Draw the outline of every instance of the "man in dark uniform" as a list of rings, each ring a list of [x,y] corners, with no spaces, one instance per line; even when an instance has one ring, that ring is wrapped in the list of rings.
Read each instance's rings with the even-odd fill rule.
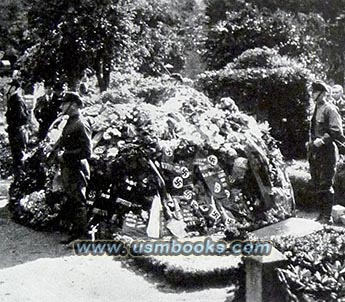
[[[7,129],[9,140],[13,161],[13,171],[14,177],[18,177],[22,172],[22,164],[23,153],[25,146],[24,126],[28,123],[29,119],[29,114],[23,99],[21,95],[21,86],[18,80],[12,80],[9,92],[9,97],[7,101],[6,122],[7,120],[8,127]]]
[[[39,140],[43,140],[46,136],[50,126],[54,121],[57,117],[60,110],[60,106],[61,102],[58,95],[54,92],[52,84],[47,83],[45,87],[45,95],[37,99],[37,102],[34,110],[34,114],[39,124],[39,128],[38,135]]]
[[[65,213],[66,211],[66,221],[72,225],[71,236],[68,240],[62,243],[68,243],[76,239],[85,238],[87,229],[86,202],[86,189],[89,178],[89,167],[87,161],[91,154],[91,147],[90,130],[80,115],[80,110],[82,102],[78,94],[71,92],[67,92],[62,100],[62,113],[69,116],[67,123],[63,130],[59,143],[59,147],[62,151],[58,152],[58,158],[61,165],[62,180],[67,199]]]
[[[311,177],[315,187],[315,191],[321,204],[320,216],[316,219],[322,223],[332,223],[331,218],[331,214],[334,196],[334,178],[336,170],[336,164],[338,156],[338,152],[335,140],[343,141],[342,121],[337,109],[326,97],[330,92],[329,87],[323,82],[317,81],[312,84],[313,94],[313,98],[315,102],[315,107],[310,128],[310,139],[307,144],[309,159]]]

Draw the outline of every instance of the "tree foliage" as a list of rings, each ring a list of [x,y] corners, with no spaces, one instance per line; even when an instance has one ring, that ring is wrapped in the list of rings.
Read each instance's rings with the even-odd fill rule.
[[[283,1],[277,0],[250,0],[260,7],[265,7],[273,9],[277,9],[277,8],[293,13],[302,13],[306,14],[315,13],[320,15],[327,21],[331,23],[335,20],[340,13],[342,13],[345,7],[345,0],[306,0],[302,1],[298,0],[287,0]]]
[[[322,31],[318,30],[318,28],[311,28],[310,34],[315,35],[320,45],[320,59],[324,65],[324,69],[329,79],[330,80],[344,85],[345,75],[345,61],[344,44],[345,28],[344,24],[345,8],[345,0],[309,0],[305,1],[291,0],[284,1],[282,2],[278,0],[252,0],[260,7],[267,7],[273,9],[279,8],[292,13],[298,16],[302,14],[307,16],[318,15],[320,20],[323,20],[324,25]]]
[[[50,0],[46,1],[34,0],[29,13],[29,27],[31,35],[37,42],[24,56],[22,65],[26,66],[28,75],[33,75],[33,80],[41,78],[47,80],[67,81],[73,87],[86,68],[92,68],[96,73],[101,92],[109,86],[109,76],[113,66],[125,68],[133,68],[145,74],[156,75],[166,71],[165,66],[168,64],[172,66],[171,72],[178,72],[184,67],[186,46],[191,47],[186,41],[187,34],[181,30],[186,24],[185,19],[194,12],[194,0],[187,1],[182,4],[177,1],[157,0],[100,0],[96,1],[88,0],[84,1]]]
[[[23,63],[27,69],[27,73],[33,76],[33,80],[40,79],[58,81],[67,81],[71,87],[75,87],[76,81],[82,77],[83,71],[87,68],[93,68],[97,76],[100,89],[104,90],[108,85],[112,61],[115,54],[125,52],[127,38],[131,33],[131,29],[126,22],[126,18],[131,18],[130,14],[124,9],[126,0],[121,0],[114,2],[110,0],[90,1],[65,1],[51,0],[45,1],[35,0],[29,12],[29,29],[33,39],[38,42],[28,51]]]
[[[27,6],[25,2],[21,0],[4,0],[0,2],[0,49],[0,50],[5,52],[5,57],[10,60],[12,64],[14,64],[19,54],[27,45],[26,37],[27,31],[27,22],[26,18]]]
[[[227,44],[223,36],[218,37],[213,33],[219,24],[232,23],[225,28],[241,26],[233,33],[242,36],[245,31],[245,26],[241,27],[242,22],[247,23],[246,18],[238,19],[228,18],[234,15],[243,14],[257,26],[247,28],[251,32],[249,36],[245,33],[248,38],[254,38],[252,45],[243,45],[241,40],[231,40],[237,46],[231,46],[229,53],[234,48],[242,50],[247,47],[259,47],[266,46],[271,47],[275,40],[281,38],[286,41],[291,41],[289,51],[286,53],[286,45],[275,44],[282,54],[286,54],[297,58],[321,77],[326,77],[331,80],[344,85],[344,78],[345,60],[343,42],[343,37],[345,36],[344,15],[345,0],[309,0],[305,1],[293,0],[282,1],[278,0],[237,0],[233,1],[219,0],[206,0],[207,6],[206,12],[209,19],[209,24],[211,31],[209,45]],[[206,56],[211,58],[210,68],[218,66],[211,66],[215,61],[213,57],[221,57],[223,53],[219,48],[212,48],[208,46]],[[270,24],[277,27],[277,33],[273,33],[272,39],[268,41],[262,31],[272,34],[267,28]],[[286,34],[281,36],[281,27],[284,23],[286,27]],[[260,25],[263,17],[268,26]],[[245,12],[251,7],[255,9],[251,12]],[[281,11],[285,16],[285,21],[282,17]]]
[[[338,83],[345,84],[345,38],[344,40],[345,34],[345,12],[337,17],[334,23],[330,24],[327,31],[328,35],[328,40],[330,41],[325,49],[324,53],[324,57],[329,59],[329,73],[330,77],[334,79]]]
[[[244,51],[258,47],[263,47],[276,48],[281,55],[287,55],[297,58],[307,66],[313,66],[315,70],[321,71],[322,67],[319,60],[319,56],[320,50],[318,36],[311,36],[308,31],[308,26],[311,25],[321,30],[322,24],[316,16],[300,16],[300,20],[292,14],[279,10],[273,12],[268,9],[262,9],[250,4],[245,4],[240,10],[227,11],[224,19],[211,26],[206,44],[206,50],[205,57],[208,63],[209,69],[218,69],[223,67],[244,52]]]
[[[205,0],[207,7],[206,12],[210,19],[210,23],[214,24],[221,20],[225,19],[227,11],[243,9],[247,2],[255,5],[260,8],[267,8],[273,11],[278,9],[295,14],[308,14],[312,13],[319,14],[327,21],[333,22],[337,17],[337,16],[343,12],[345,5],[345,0],[306,0],[302,1],[298,0],[287,0],[283,1],[279,0],[246,0],[248,1],[238,0],[231,1],[225,0]]]

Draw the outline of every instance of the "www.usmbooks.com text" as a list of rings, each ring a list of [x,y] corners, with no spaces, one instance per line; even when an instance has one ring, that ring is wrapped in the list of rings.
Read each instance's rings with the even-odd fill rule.
[[[270,254],[272,249],[271,243],[267,241],[236,241],[228,242],[220,240],[221,241],[215,241],[210,238],[207,238],[202,241],[180,241],[176,239],[171,239],[170,241],[154,240],[142,241],[144,240],[133,241],[130,243],[126,243],[122,241],[76,241],[72,244],[76,255],[84,256],[88,255],[99,256],[107,255],[112,256],[177,256],[181,255],[186,256],[228,256],[232,255],[237,256],[247,256],[251,255],[258,256],[266,256]]]

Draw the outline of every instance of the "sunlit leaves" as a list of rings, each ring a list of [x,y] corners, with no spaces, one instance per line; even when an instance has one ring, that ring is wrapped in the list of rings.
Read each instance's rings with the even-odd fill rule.
[[[92,68],[98,77],[100,89],[104,90],[109,82],[109,73],[113,66],[129,67],[149,75],[155,75],[167,72],[162,66],[170,63],[173,67],[171,72],[178,72],[183,68],[186,50],[193,49],[193,39],[191,23],[187,19],[187,15],[192,14],[193,5],[188,6],[193,0],[181,5],[178,1],[154,0],[143,0],[139,1],[129,0],[76,1],[51,0],[45,1],[35,0],[29,13],[30,33],[36,43],[40,56],[31,57],[28,64],[23,64],[27,70],[27,74],[36,78],[62,80],[61,75],[72,87],[86,68]],[[48,59],[51,63],[48,71],[41,67]],[[55,51],[54,59],[49,57]]]

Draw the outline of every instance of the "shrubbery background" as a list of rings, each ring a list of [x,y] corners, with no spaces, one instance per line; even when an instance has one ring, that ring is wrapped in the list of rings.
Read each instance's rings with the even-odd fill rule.
[[[232,62],[221,70],[206,72],[198,77],[198,87],[203,90],[216,102],[222,97],[229,96],[234,99],[241,110],[248,112],[257,117],[257,119],[262,121],[267,120],[272,128],[271,132],[273,136],[279,141],[282,152],[287,158],[298,158],[305,157],[305,149],[304,145],[308,138],[310,109],[310,96],[307,87],[311,77],[311,73],[299,63],[285,56],[280,56],[276,50],[264,47],[246,51]]]

